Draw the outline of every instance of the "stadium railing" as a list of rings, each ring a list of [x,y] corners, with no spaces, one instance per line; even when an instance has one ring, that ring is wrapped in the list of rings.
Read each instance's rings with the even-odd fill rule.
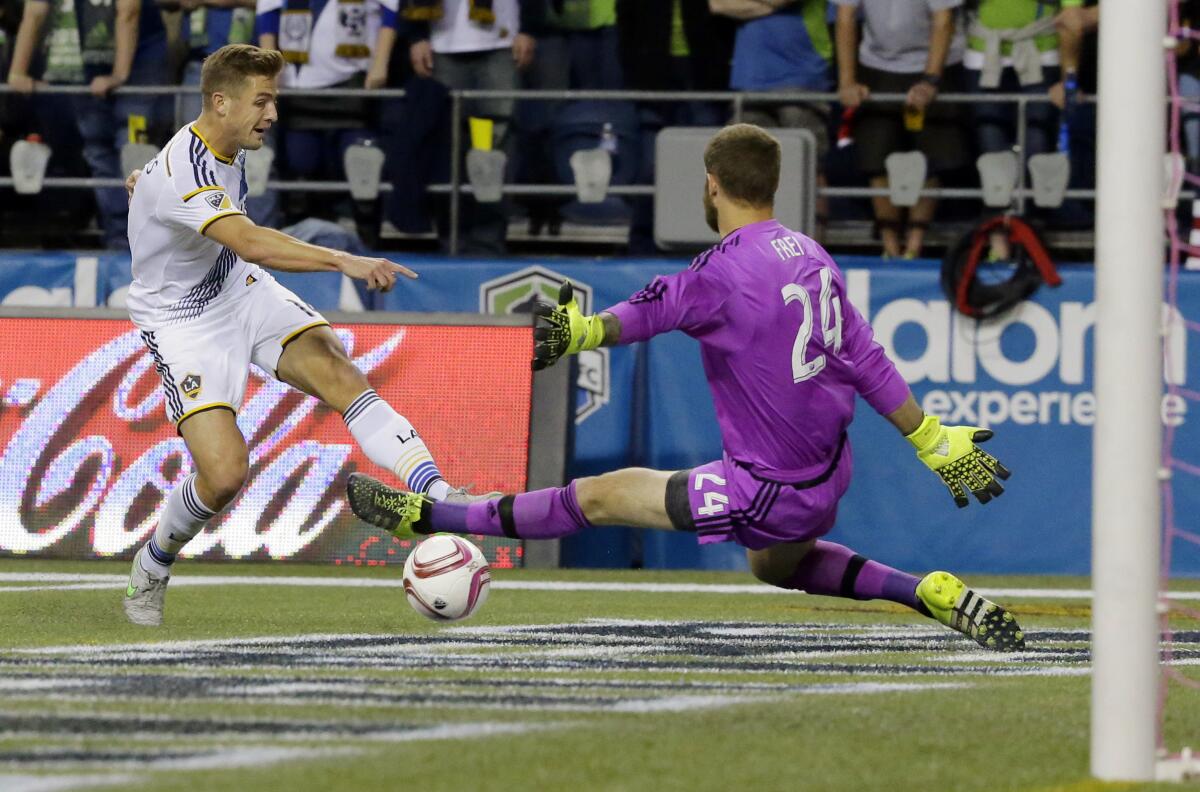
[[[508,98],[520,101],[605,101],[675,103],[729,103],[731,122],[740,121],[748,105],[812,103],[838,103],[838,94],[822,92],[654,91],[616,90],[448,90],[451,107],[451,152],[462,152],[464,101]],[[1013,191],[1013,211],[1022,215],[1034,193],[1026,179],[1026,130],[1029,105],[1050,102],[1044,94],[1001,93],[939,93],[936,102],[954,104],[1003,103],[1015,105],[1017,138],[1013,149],[1018,159],[1016,187]],[[428,193],[449,195],[448,247],[450,255],[458,254],[463,195],[471,193],[471,186],[464,181],[461,157],[451,156],[449,182],[428,184]],[[341,98],[355,97],[380,100],[401,99],[407,95],[403,89],[282,89],[281,97],[295,96]],[[174,96],[175,129],[182,125],[183,96],[197,92],[197,86],[124,86],[115,90],[113,94]],[[351,186],[345,181],[270,180],[267,189],[282,191],[324,192],[349,192]],[[576,196],[575,185],[514,183],[502,185],[504,196]],[[890,194],[886,188],[817,185],[814,192],[821,198],[867,198]],[[79,177],[46,177],[43,188],[89,188],[123,186],[123,180]],[[981,187],[923,187],[920,196],[952,200],[979,200],[985,195]],[[656,192],[653,184],[610,185],[606,194],[624,197],[652,197]],[[88,86],[39,85],[35,94],[89,95]],[[905,93],[872,93],[865,103],[904,103]],[[1095,189],[1067,189],[1063,199],[1095,200]],[[1079,103],[1094,104],[1095,96],[1080,94]],[[0,178],[0,189],[13,186],[12,178]],[[8,85],[0,85],[0,95],[12,92]],[[391,192],[391,184],[380,184],[380,192]]]

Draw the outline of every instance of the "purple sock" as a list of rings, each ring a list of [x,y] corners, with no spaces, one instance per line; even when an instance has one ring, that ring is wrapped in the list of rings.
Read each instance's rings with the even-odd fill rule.
[[[782,587],[801,590],[808,593],[865,600],[882,599],[902,604],[922,612],[925,610],[916,596],[917,578],[874,561],[868,560],[846,547],[835,543],[818,540],[813,548],[800,562],[790,578]]]
[[[565,487],[551,488],[464,505],[460,504],[434,503],[429,509],[429,516],[422,519],[419,528],[422,533],[445,532],[528,539],[551,539],[570,535],[591,526],[578,504],[574,481]]]

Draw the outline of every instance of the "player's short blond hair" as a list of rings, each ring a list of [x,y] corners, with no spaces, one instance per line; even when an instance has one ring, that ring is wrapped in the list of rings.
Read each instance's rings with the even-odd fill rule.
[[[743,123],[728,126],[719,131],[707,145],[704,155],[705,171],[714,176],[721,189],[729,198],[753,207],[771,207],[779,184],[781,155],[781,149],[777,140],[760,127]]]
[[[231,44],[220,48],[204,59],[201,74],[201,91],[205,107],[210,107],[213,93],[237,94],[244,88],[246,79],[255,76],[276,77],[285,65],[282,54],[275,50],[269,50],[246,44]]]

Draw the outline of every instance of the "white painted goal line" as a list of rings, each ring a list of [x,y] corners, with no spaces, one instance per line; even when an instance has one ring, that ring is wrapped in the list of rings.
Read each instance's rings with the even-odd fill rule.
[[[733,584],[567,581],[494,581],[491,588],[499,590],[574,592],[614,592],[672,594],[754,595],[792,595],[793,591],[771,587],[764,584]],[[228,586],[232,585],[355,588],[399,588],[403,585],[399,575],[392,579],[343,576],[291,576],[189,575],[172,576],[172,587],[187,586]],[[10,573],[0,573],[0,584],[36,584],[32,585],[0,585],[0,592],[100,590],[125,586],[127,576],[114,574],[36,573]],[[982,588],[978,592],[985,596],[1003,599],[1068,599],[1091,600],[1090,589],[1065,588]],[[1167,593],[1167,598],[1179,600],[1200,600],[1200,591],[1177,591]]]

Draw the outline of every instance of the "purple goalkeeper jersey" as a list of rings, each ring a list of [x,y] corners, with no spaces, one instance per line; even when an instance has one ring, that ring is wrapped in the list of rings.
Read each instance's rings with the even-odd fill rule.
[[[821,473],[830,463],[853,416],[856,392],[878,412],[885,415],[897,409],[910,393],[907,385],[874,337],[870,325],[848,301],[843,275],[828,253],[809,237],[788,229],[773,219],[741,227],[695,259],[685,271],[657,278],[628,300],[606,309],[621,320],[621,344],[641,341],[677,328],[698,340],[727,456],[768,478],[784,481],[804,480]]]

